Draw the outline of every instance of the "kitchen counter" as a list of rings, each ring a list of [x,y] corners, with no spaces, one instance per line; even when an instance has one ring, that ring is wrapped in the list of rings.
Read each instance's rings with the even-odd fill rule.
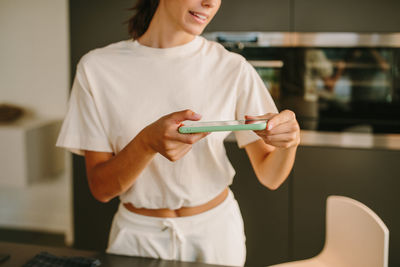
[[[391,150],[400,150],[400,134],[378,134],[364,133],[342,132],[320,132],[316,131],[302,130],[301,133],[301,145],[306,146],[330,146],[348,148],[386,149]]]
[[[325,132],[306,130],[301,130],[301,146],[325,146],[329,147],[350,148],[378,149],[395,150],[400,150],[400,134],[378,134],[364,133],[342,132]],[[236,140],[234,134],[230,134],[226,139],[226,141],[231,142],[235,142]]]
[[[154,267],[225,267],[221,265],[212,265],[200,263],[195,263],[175,261],[171,261],[147,258],[122,256],[96,252],[94,251],[90,251],[78,250],[70,248],[61,248],[51,247],[32,245],[12,243],[4,242],[0,242],[0,254],[10,254],[10,258],[6,261],[0,264],[3,267],[10,267],[21,266],[31,259],[37,254],[44,251],[56,256],[65,257],[63,256],[72,257],[83,257],[96,258],[101,261],[101,267],[138,266],[145,267],[149,266]]]

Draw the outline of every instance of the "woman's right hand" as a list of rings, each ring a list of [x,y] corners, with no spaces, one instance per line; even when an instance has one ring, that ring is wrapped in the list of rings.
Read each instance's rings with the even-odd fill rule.
[[[178,132],[178,129],[181,125],[182,121],[189,120],[198,121],[202,116],[190,110],[182,110],[184,111],[175,112],[162,117],[158,120],[144,128],[141,133],[143,138],[143,141],[147,147],[151,149],[155,153],[159,153],[169,160],[172,161],[176,161],[183,157],[191,149],[192,145],[209,134],[210,133],[204,133],[182,134]]]
[[[121,151],[115,155],[107,152],[85,151],[86,167],[90,190],[95,198],[102,202],[107,202],[130,189],[138,177],[146,167],[156,153],[160,153],[170,161],[175,161],[181,158],[191,149],[192,145],[202,138],[203,138],[209,133],[187,134],[179,134],[178,129],[182,121],[187,120],[199,120],[201,116],[189,110],[186,110],[178,112],[172,113],[163,117],[146,127],[126,146]]]

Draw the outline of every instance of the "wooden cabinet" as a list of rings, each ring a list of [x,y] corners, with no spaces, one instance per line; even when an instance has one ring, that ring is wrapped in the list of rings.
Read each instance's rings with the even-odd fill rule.
[[[293,31],[304,32],[396,32],[400,31],[400,17],[397,12],[400,10],[400,1],[396,0],[293,0]]]
[[[284,31],[290,31],[290,0],[230,0],[226,1],[222,1],[221,7],[217,14],[211,23],[207,26],[206,31]]]

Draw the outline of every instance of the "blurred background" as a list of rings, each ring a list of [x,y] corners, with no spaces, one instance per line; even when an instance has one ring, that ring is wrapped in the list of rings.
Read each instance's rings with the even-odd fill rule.
[[[258,184],[244,151],[238,149],[234,139],[228,138],[225,144],[227,152],[237,173],[232,188],[240,204],[246,227],[248,254],[247,265],[265,265],[312,257],[322,249],[324,242],[326,196],[334,194],[345,195],[363,202],[377,213],[390,229],[389,266],[400,266],[400,260],[400,217],[397,205],[400,201],[400,76],[400,0],[222,0],[221,9],[203,35],[246,57],[257,70],[280,109],[291,109],[295,111],[302,130],[302,142],[299,148],[294,169],[282,187],[275,191],[270,191]],[[133,0],[0,0],[0,241],[8,241],[58,246],[72,246],[80,249],[101,250],[105,248],[111,220],[118,203],[117,198],[106,204],[96,202],[90,194],[86,180],[83,158],[69,154],[54,147],[60,125],[66,110],[70,87],[78,60],[90,50],[121,40],[129,38],[125,22],[131,15]]]

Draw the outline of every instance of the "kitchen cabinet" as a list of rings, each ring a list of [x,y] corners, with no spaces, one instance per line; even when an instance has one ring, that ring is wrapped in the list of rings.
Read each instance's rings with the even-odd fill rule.
[[[247,241],[247,258],[246,265],[251,266],[263,266],[275,264],[288,261],[289,257],[289,225],[290,219],[289,208],[289,192],[290,177],[279,189],[272,191],[262,185],[257,179],[244,149],[239,149],[236,142],[225,142],[225,146],[227,154],[236,172],[233,183],[231,187],[239,204],[242,214],[244,222]]]
[[[298,32],[399,32],[400,28],[400,17],[397,10],[400,10],[400,1],[396,0],[292,0],[293,10],[293,31]]]
[[[116,1],[102,0],[69,0],[70,20],[71,56],[71,77],[74,77],[76,66],[81,57],[92,49],[105,46],[111,43],[123,40],[129,39],[128,29],[127,24],[123,24],[134,14],[129,10],[136,2],[136,0],[120,0]]]
[[[302,145],[298,148],[295,165],[287,181],[276,191],[271,191],[263,187],[257,182],[247,158],[245,151],[238,149],[235,142],[227,142],[225,145],[230,159],[237,172],[232,188],[240,204],[245,222],[245,228],[248,239],[248,265],[253,266],[264,265],[313,257],[322,250],[325,239],[325,226],[326,200],[329,195],[341,195],[353,198],[363,203],[373,210],[384,222],[390,230],[389,247],[389,267],[400,266],[400,255],[396,253],[400,248],[400,213],[397,212],[400,201],[400,171],[398,167],[400,160],[400,151],[380,148],[357,148],[334,146],[324,146]]]
[[[396,254],[400,247],[400,215],[397,211],[400,200],[399,190],[400,186],[398,163],[400,159],[400,149],[394,147],[385,149],[383,145],[391,143],[387,140],[381,143],[378,138],[373,139],[377,146],[361,148],[350,147],[346,138],[334,145],[311,144],[311,139],[303,134],[303,145],[299,146],[294,167],[288,178],[281,187],[274,191],[265,188],[257,180],[244,149],[239,149],[234,141],[225,142],[226,152],[236,171],[234,181],[231,187],[240,206],[244,221],[247,240],[247,266],[264,266],[289,261],[313,257],[323,249],[325,235],[325,212],[326,198],[330,195],[343,195],[356,199],[371,208],[386,224],[390,231],[389,246],[389,267],[400,265],[400,255]],[[74,207],[75,247],[81,249],[91,249],[100,250],[105,248],[112,217],[118,206],[117,198],[106,204],[97,202],[91,195],[86,181],[83,157],[74,156]],[[333,139],[326,136],[320,140],[325,142]],[[351,142],[353,146],[358,144]]]
[[[374,211],[383,221],[389,229],[389,266],[400,266],[400,255],[396,252],[400,251],[400,215],[398,206],[400,202],[400,173],[399,169],[400,155],[400,150],[341,148],[335,147],[300,146],[297,153],[291,185],[291,209],[292,213],[290,255],[291,259],[296,260],[312,257],[322,250],[325,238],[325,226],[326,198],[330,195],[344,195],[355,199],[363,203]]]
[[[231,0],[227,1],[222,1],[220,10],[206,29],[207,32],[216,31],[290,31],[290,0]]]
[[[394,0],[285,0],[281,1],[277,0],[249,0],[244,2],[239,0],[230,0],[228,1],[222,1],[222,6],[214,19],[206,29],[207,32],[216,31],[283,31],[306,32],[361,32],[365,33],[376,32],[399,32],[400,28],[400,18],[397,11],[400,10],[400,1]]]
[[[119,202],[120,201],[116,198],[107,203],[102,203],[94,199],[90,191],[87,180],[84,157],[75,155],[73,155],[73,209],[74,213],[73,217],[74,231],[74,242],[73,247],[79,249],[89,250],[104,251],[107,245],[109,232],[113,216],[117,210]]]

